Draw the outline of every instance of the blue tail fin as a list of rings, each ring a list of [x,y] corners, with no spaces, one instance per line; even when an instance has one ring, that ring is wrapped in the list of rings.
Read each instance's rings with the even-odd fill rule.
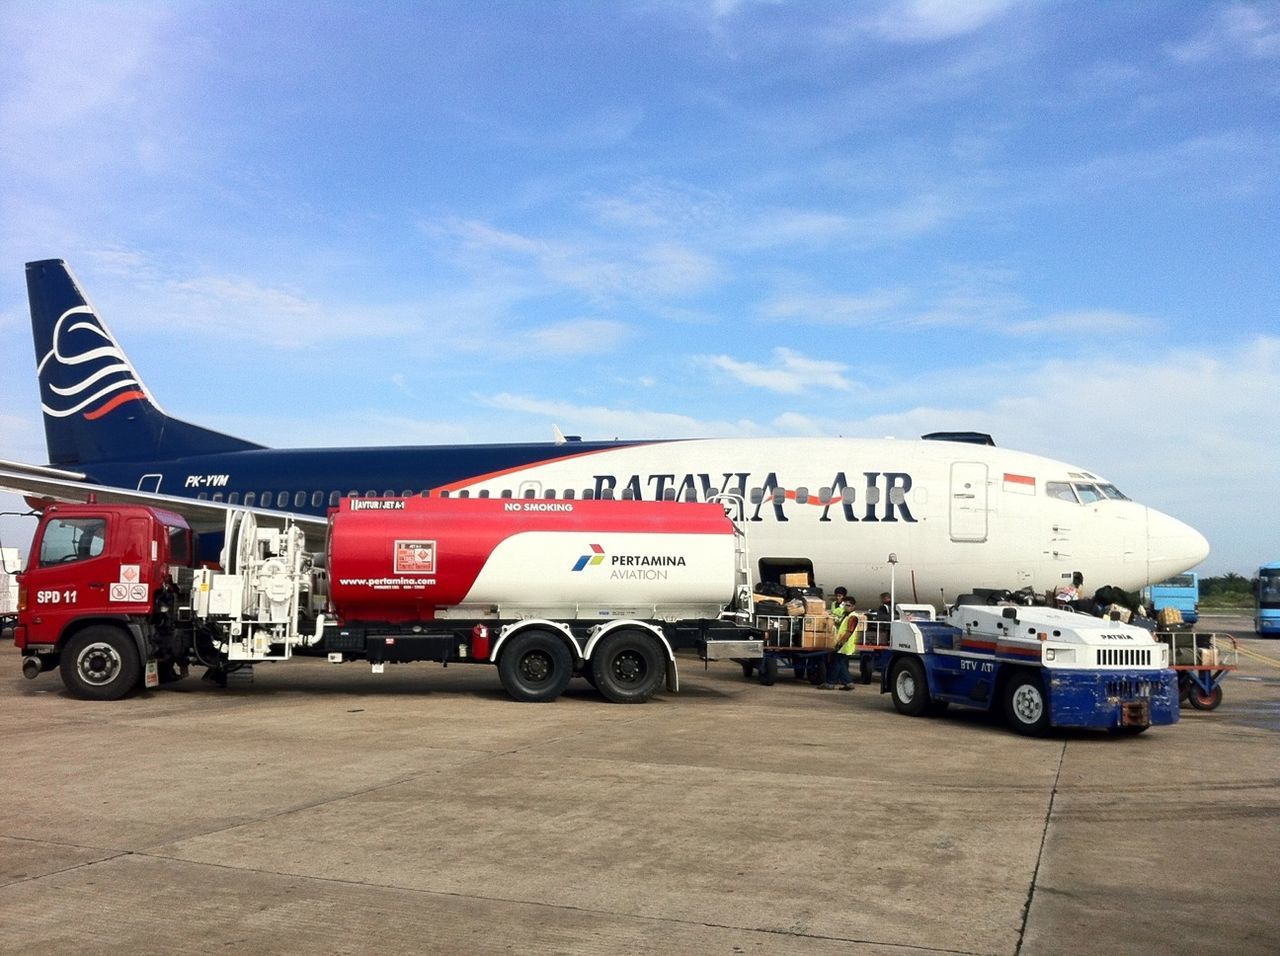
[[[44,260],[25,265],[43,415],[50,463],[59,467],[105,461],[153,461],[263,447],[168,417],[157,405],[131,363],[81,291],[80,286],[63,260]]]

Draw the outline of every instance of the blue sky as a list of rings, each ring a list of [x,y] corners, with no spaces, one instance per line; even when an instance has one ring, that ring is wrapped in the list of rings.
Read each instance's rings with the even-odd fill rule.
[[[1000,444],[1063,459],[1106,475],[1130,495],[1199,527],[1214,547],[1203,571],[1247,573],[1280,555],[1280,322],[1280,3],[833,2],[439,3],[14,3],[0,7],[0,458],[45,462],[22,267],[30,259],[65,257],[167,412],[272,445],[308,445],[546,440],[555,424],[588,438],[788,435],[913,436],[944,428],[989,430]],[[4,544],[24,544],[30,525],[1,519]]]

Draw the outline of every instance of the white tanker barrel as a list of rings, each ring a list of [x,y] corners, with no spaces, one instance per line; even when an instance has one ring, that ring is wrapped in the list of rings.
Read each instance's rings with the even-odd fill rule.
[[[719,504],[629,501],[413,498],[343,499],[330,520],[328,559],[331,601],[342,620],[401,622],[488,614],[496,616],[714,618],[733,598],[737,563],[736,529]]]

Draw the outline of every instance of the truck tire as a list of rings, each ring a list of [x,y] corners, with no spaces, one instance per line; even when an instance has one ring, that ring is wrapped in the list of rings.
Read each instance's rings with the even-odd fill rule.
[[[1042,736],[1050,726],[1049,704],[1039,674],[1027,671],[1021,671],[1010,678],[1005,687],[1004,702],[1007,722],[1014,731],[1027,736]]]
[[[1205,711],[1215,710],[1221,703],[1223,698],[1223,690],[1220,684],[1215,686],[1209,694],[1205,694],[1198,684],[1193,681],[1188,685],[1187,699],[1194,709]]]
[[[516,635],[504,648],[498,660],[499,675],[503,687],[513,699],[523,702],[547,702],[555,700],[563,693],[573,675],[572,657],[563,640],[547,631],[533,630]]]
[[[631,630],[613,632],[603,638],[592,653],[589,664],[597,689],[609,700],[616,703],[642,703],[654,695],[665,680],[665,664],[663,652],[654,638],[643,633]]]
[[[777,658],[767,656],[761,660],[759,681],[763,686],[771,686],[776,683],[779,668]]]
[[[132,691],[141,681],[142,669],[136,644],[131,636],[118,628],[104,625],[97,625],[86,628],[68,640],[60,655],[60,672],[65,686],[72,695],[80,699],[103,701],[120,699]]]
[[[889,681],[892,700],[898,712],[908,716],[922,716],[928,711],[931,702],[924,667],[916,657],[904,656],[896,659],[890,667]]]
[[[872,683],[874,672],[874,665],[870,657],[862,655],[859,659],[859,682],[864,685],[868,685]]]

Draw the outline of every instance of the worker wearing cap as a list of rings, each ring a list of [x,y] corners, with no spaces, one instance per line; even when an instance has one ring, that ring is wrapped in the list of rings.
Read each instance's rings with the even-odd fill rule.
[[[837,631],[834,651],[830,656],[828,663],[827,681],[819,685],[819,689],[830,690],[838,684],[842,690],[850,691],[855,688],[849,669],[849,663],[856,650],[865,626],[865,619],[856,610],[856,600],[848,596],[844,603],[843,611]]]

